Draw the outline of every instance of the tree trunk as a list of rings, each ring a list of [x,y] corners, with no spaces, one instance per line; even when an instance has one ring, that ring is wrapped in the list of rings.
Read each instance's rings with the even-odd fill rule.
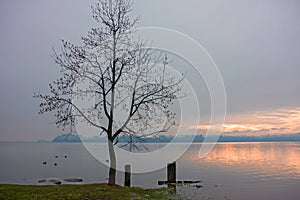
[[[110,161],[109,176],[108,185],[113,186],[115,185],[116,175],[116,159],[113,143],[114,142],[109,139],[108,141],[109,153]]]

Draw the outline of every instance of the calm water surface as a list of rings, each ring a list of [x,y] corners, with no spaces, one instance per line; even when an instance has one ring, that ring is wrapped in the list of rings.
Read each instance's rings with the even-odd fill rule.
[[[199,159],[198,154],[201,144],[193,144],[190,148],[177,162],[177,174],[178,180],[202,180],[203,188],[197,188],[189,186],[179,187],[176,190],[187,199],[255,199],[275,199],[300,200],[300,143],[286,142],[288,143],[218,143],[210,154],[204,159]],[[0,143],[0,183],[40,184],[37,181],[44,178],[54,177],[62,179],[65,178],[80,177],[84,179],[84,183],[101,182],[105,182],[107,177],[107,168],[92,157],[81,143]],[[134,186],[145,187],[157,187],[157,180],[164,180],[166,176],[166,168],[160,170],[144,174],[133,174],[132,183]],[[123,185],[123,173],[118,173],[117,183]],[[179,147],[173,150],[180,149],[181,144],[175,144]],[[42,164],[45,160],[47,164]],[[57,162],[57,166],[53,165]]]

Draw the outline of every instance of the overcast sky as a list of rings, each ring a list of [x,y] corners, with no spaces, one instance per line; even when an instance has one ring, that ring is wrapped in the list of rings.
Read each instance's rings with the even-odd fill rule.
[[[227,121],[228,132],[243,131],[249,131],[254,133],[260,130],[276,128],[283,133],[299,133],[300,114],[300,2],[296,0],[230,0],[226,1],[208,0],[135,0],[133,15],[141,15],[141,20],[137,27],[152,26],[170,28],[185,33],[204,46],[217,65],[222,75],[226,87],[228,116]],[[59,47],[59,39],[66,39],[75,43],[80,43],[80,36],[85,34],[91,27],[98,26],[91,17],[90,6],[96,1],[92,0],[0,0],[0,93],[1,97],[0,110],[0,141],[50,139],[63,132],[49,123],[53,119],[52,115],[38,115],[38,101],[32,98],[33,93],[47,91],[48,83],[57,78],[59,68],[53,62],[51,58],[51,47]],[[254,123],[261,123],[259,127],[254,127]],[[292,126],[292,130],[283,129]],[[229,129],[232,125],[236,129]]]

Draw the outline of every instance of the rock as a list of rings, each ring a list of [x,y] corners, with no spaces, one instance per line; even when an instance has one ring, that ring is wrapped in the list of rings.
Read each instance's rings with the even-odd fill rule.
[[[204,186],[200,185],[195,185],[196,188],[202,188]]]
[[[57,163],[54,163],[54,166],[57,166]]]
[[[56,179],[49,179],[49,182],[51,182],[57,185],[60,185],[62,182],[60,180]]]
[[[187,180],[183,181],[177,181],[174,183],[173,184],[192,184],[201,183],[201,181],[194,181]],[[165,181],[158,181],[158,185],[163,185],[172,184],[171,182]]]
[[[187,180],[182,182],[185,184],[189,184],[200,183],[202,181],[189,181]]]
[[[65,179],[64,180],[64,181],[69,182],[81,182],[84,180],[81,178],[67,178]]]
[[[47,163],[45,160],[42,164],[46,165]]]
[[[38,180],[39,183],[43,183],[50,182],[56,184],[62,184],[62,183],[59,179],[55,178],[48,178],[44,179]]]
[[[167,184],[167,181],[158,181],[158,185],[163,185]]]

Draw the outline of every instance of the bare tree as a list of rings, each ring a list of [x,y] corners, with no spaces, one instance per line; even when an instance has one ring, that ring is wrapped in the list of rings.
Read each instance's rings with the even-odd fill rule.
[[[50,84],[50,95],[35,94],[35,97],[43,99],[40,105],[40,113],[56,110],[56,125],[65,126],[72,122],[74,116],[85,121],[90,125],[99,129],[99,134],[107,134],[110,163],[108,185],[115,185],[116,171],[116,159],[114,146],[118,141],[118,137],[125,135],[137,137],[154,136],[162,132],[166,132],[175,123],[174,114],[170,108],[171,103],[177,98],[181,87],[182,78],[177,79],[166,70],[167,58],[159,52],[147,47],[147,42],[133,40],[132,35],[138,18],[130,19],[132,4],[131,0],[98,0],[97,4],[92,7],[93,18],[100,24],[100,28],[92,28],[82,39],[82,44],[78,46],[63,40],[60,53],[53,49],[53,59],[61,68],[61,76]],[[72,100],[76,95],[84,99],[90,97],[95,98],[95,105],[83,109],[74,104]],[[86,81],[91,85],[85,89],[73,87],[78,83]],[[159,126],[163,117],[164,125]]]

